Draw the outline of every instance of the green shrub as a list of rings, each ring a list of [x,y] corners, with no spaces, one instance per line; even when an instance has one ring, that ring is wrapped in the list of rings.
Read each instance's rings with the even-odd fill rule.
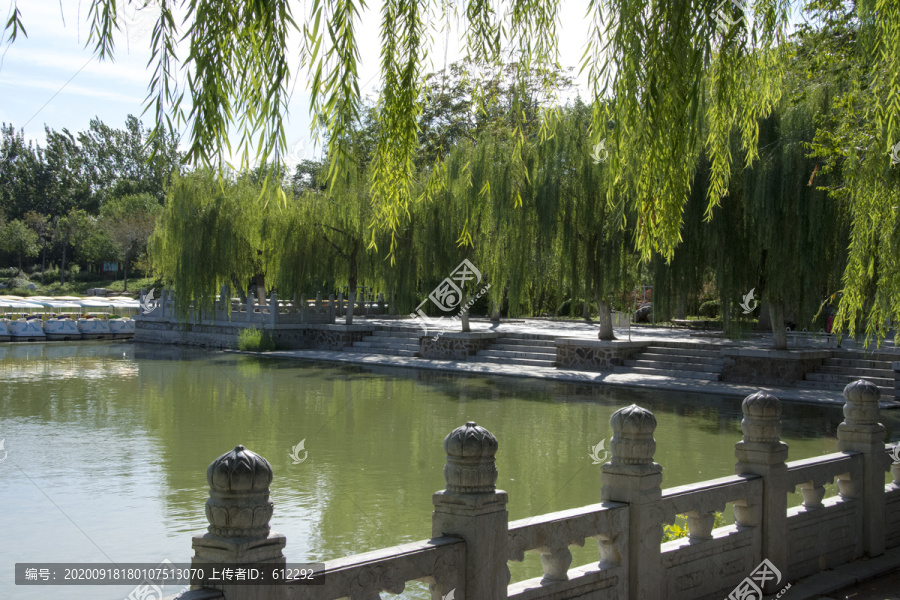
[[[569,299],[564,301],[558,308],[556,312],[557,316],[562,317],[582,317],[584,302],[584,298],[580,299]],[[595,302],[590,302],[589,306],[590,316],[596,316],[599,312],[598,304]]]
[[[699,310],[700,316],[709,317],[715,317],[718,315],[720,306],[718,301],[708,301],[701,304]]]
[[[264,352],[281,349],[280,345],[276,343],[272,335],[268,332],[252,328],[241,330],[238,339],[238,348],[243,351]]]
[[[684,527],[677,522],[674,524],[664,526],[663,531],[662,543],[663,543],[689,536],[689,531],[685,522]],[[723,513],[717,512],[715,513],[713,529],[725,526],[726,525],[724,515]],[[686,515],[677,515],[678,518],[686,520]]]

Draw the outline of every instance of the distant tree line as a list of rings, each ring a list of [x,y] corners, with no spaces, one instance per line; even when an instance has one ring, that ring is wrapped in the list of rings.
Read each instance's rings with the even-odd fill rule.
[[[87,270],[98,270],[104,261],[120,261],[126,272],[142,259],[146,268],[145,245],[162,207],[171,177],[181,168],[176,138],[169,138],[152,153],[147,143],[149,133],[135,117],[128,116],[124,129],[114,129],[98,119],[92,120],[88,129],[75,135],[66,129],[61,131],[45,128],[46,140],[43,145],[27,142],[12,124],[3,124],[0,130],[0,263],[17,268],[21,272],[27,267],[39,267],[41,282],[50,263],[56,265],[60,282],[65,283],[68,269],[75,263]]]

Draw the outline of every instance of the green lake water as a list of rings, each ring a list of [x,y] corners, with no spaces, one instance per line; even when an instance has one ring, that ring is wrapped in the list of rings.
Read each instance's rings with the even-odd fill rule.
[[[12,569],[17,562],[187,563],[191,556],[191,534],[205,528],[206,468],[217,456],[241,444],[267,458],[274,469],[272,529],[287,535],[287,562],[315,562],[431,537],[431,493],[443,488],[443,438],[470,419],[489,429],[499,439],[497,487],[508,492],[510,520],[600,502],[600,468],[588,457],[591,446],[611,438],[610,415],[619,408],[634,402],[652,410],[658,419],[656,460],[663,466],[663,488],[734,474],[734,443],[740,440],[740,399],[673,392],[633,390],[499,377],[471,377],[405,369],[349,367],[148,345],[89,343],[0,345],[0,473],[0,598],[113,600],[126,598],[133,587],[15,587]],[[841,408],[785,404],[782,439],[790,445],[790,461],[825,454],[837,450],[836,428],[842,419]],[[528,553],[525,563],[511,563],[513,581],[541,575],[539,555]],[[596,542],[574,553],[576,565],[597,560]],[[294,465],[289,452],[304,439],[307,459]],[[404,596],[425,598],[424,585],[410,584]],[[884,411],[883,421],[893,437],[896,416]]]

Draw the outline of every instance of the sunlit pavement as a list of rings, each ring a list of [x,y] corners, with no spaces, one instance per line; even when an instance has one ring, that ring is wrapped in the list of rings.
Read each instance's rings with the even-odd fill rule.
[[[784,401],[818,404],[844,405],[843,395],[836,391],[742,384],[681,378],[628,372],[601,372],[566,370],[549,367],[541,367],[471,361],[452,361],[371,353],[316,350],[267,351],[264,355],[279,358],[337,362],[371,366],[386,366],[457,372],[478,375],[529,377],[577,383],[594,383],[608,385],[744,397],[762,389],[768,391]],[[507,333],[526,333],[588,339],[597,339],[597,325],[578,321],[525,320],[503,321],[498,325],[487,320],[471,319],[471,331],[497,331]],[[644,326],[631,328],[631,340],[678,340],[707,343],[713,345],[737,345],[749,347],[768,347],[770,338],[762,334],[737,342],[719,337],[699,336],[697,331]],[[357,319],[355,323],[416,328],[416,322],[411,320],[383,319]],[[628,328],[616,328],[615,333],[618,340],[628,340]],[[900,407],[900,403],[889,401],[881,403],[882,408]]]

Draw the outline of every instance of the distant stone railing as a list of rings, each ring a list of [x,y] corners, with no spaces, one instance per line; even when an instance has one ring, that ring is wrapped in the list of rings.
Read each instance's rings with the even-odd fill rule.
[[[245,302],[231,297],[228,287],[224,285],[212,311],[196,311],[192,306],[189,310],[188,323],[210,325],[226,323],[250,326],[268,326],[322,323],[335,323],[336,303],[333,295],[324,301],[319,294],[314,301],[308,301],[303,295],[290,301],[279,299],[274,290],[264,303],[259,303],[255,295],[249,294]],[[146,293],[143,289],[140,297],[142,305],[153,310],[141,310],[140,319],[148,321],[175,322],[179,320],[175,307],[174,294],[168,290],[162,290],[160,299],[148,303],[144,300]]]
[[[892,465],[879,416],[879,388],[864,380],[845,387],[844,422],[838,427],[839,453],[786,463],[788,448],[781,440],[780,400],[762,391],[743,400],[742,440],[736,444],[736,475],[662,490],[662,467],[654,461],[656,419],[650,411],[635,405],[617,410],[612,417],[611,460],[601,466],[600,503],[516,521],[508,522],[507,493],[495,488],[497,438],[471,421],[451,432],[444,441],[446,489],[434,493],[431,539],[324,562],[323,585],[301,585],[296,580],[279,586],[225,585],[188,591],[182,600],[221,598],[228,600],[377,600],[382,592],[399,593],[413,580],[430,583],[432,600],[471,600],[556,600],[571,598],[722,600],[738,588],[757,585],[770,595],[799,579],[900,545],[900,465]],[[211,487],[206,513],[210,523],[208,531],[194,536],[195,563],[283,563],[284,536],[269,531],[271,468],[266,460],[240,446],[215,460],[206,473]],[[528,551],[540,552],[544,576],[511,584],[508,561],[521,561]],[[598,561],[572,568],[571,545],[582,546],[588,538],[598,541]],[[673,524],[679,515],[686,515],[689,536],[661,544],[664,524]],[[734,525],[714,528],[716,513],[725,511],[728,504],[733,506]],[[787,495],[799,489],[803,496],[803,506],[787,509]],[[824,499],[825,485],[837,480],[838,495]],[[886,470],[891,469],[894,483],[884,484]]]

